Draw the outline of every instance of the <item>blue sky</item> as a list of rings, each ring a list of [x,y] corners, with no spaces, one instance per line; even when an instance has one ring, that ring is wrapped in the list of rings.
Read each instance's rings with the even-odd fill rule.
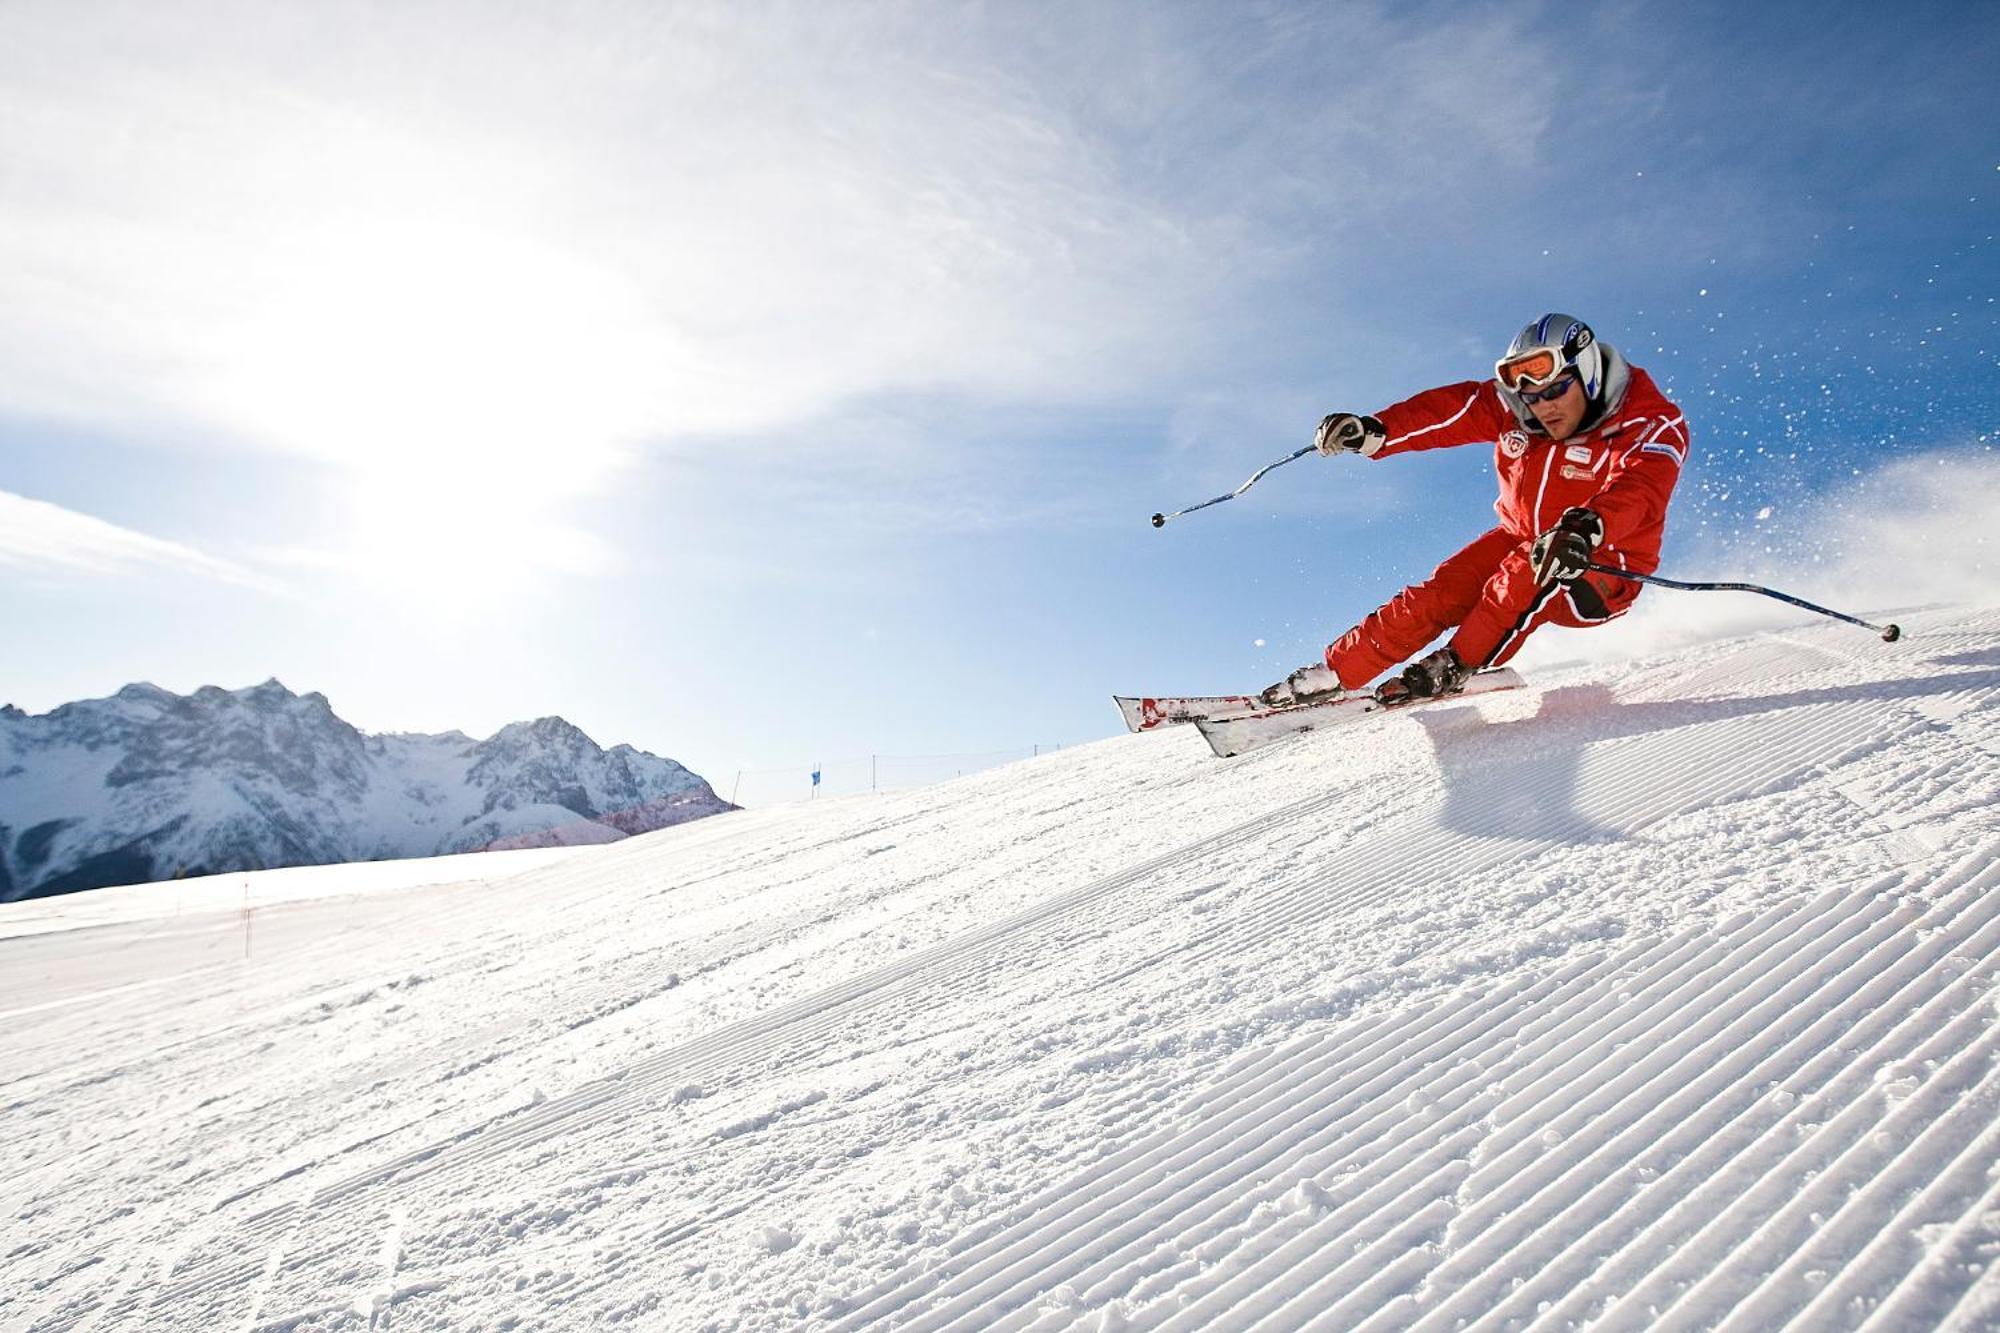
[[[1517,325],[1549,308],[1577,312],[1663,382],[1693,418],[1696,452],[1671,522],[1667,573],[1730,577],[1734,556],[1825,558],[1824,514],[1854,507],[1883,463],[1937,454],[1986,484],[1995,422],[2000,17],[1990,5],[1801,6],[1167,5],[593,5],[551,7],[19,4],[0,10],[0,695],[34,712],[143,678],[179,690],[279,677],[366,728],[472,731],[544,713],[685,761],[725,789],[747,767],[746,798],[778,800],[811,761],[998,752],[1109,735],[1112,691],[1246,688],[1276,678],[1487,524],[1489,455],[1475,448],[1384,462],[1300,460],[1240,499],[1155,532],[1146,516],[1220,493],[1305,440],[1323,411],[1374,408],[1431,385],[1482,376]]]

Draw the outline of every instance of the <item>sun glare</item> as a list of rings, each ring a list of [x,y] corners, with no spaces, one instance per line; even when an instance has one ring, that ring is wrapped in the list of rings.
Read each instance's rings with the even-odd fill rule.
[[[466,226],[398,223],[345,224],[303,234],[264,261],[254,315],[245,320],[220,395],[267,437],[334,463],[353,479],[352,566],[408,586],[546,568],[575,572],[603,568],[603,549],[562,526],[562,510],[602,486],[628,446],[649,428],[683,361],[645,310],[612,276],[547,247]]]

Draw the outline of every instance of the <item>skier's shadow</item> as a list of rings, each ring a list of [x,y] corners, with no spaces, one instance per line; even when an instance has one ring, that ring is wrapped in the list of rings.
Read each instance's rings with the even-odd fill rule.
[[[1950,666],[1991,666],[2000,667],[2000,646],[1935,657],[1930,660],[1933,665]]]
[[[1426,731],[1445,779],[1446,797],[1440,820],[1449,830],[1483,837],[1538,841],[1611,842],[1626,840],[1636,829],[1599,823],[1577,805],[1585,750],[1594,745],[1810,705],[1865,701],[1886,704],[1923,697],[2000,686],[2000,670],[1943,671],[1921,677],[1753,696],[1621,703],[1607,685],[1586,685],[1549,690],[1534,717],[1481,724],[1470,707],[1425,709],[1411,715]],[[1992,660],[1982,653],[1960,655],[1956,660],[1970,666]]]
[[[1454,832],[1514,840],[1589,843],[1616,841],[1626,836],[1621,830],[1597,824],[1576,807],[1581,766],[1587,744],[1606,737],[1605,714],[1620,707],[1607,686],[1591,685],[1547,691],[1535,716],[1512,722],[1482,723],[1474,707],[1428,709],[1411,714],[1427,735],[1444,778],[1445,800],[1439,821]]]

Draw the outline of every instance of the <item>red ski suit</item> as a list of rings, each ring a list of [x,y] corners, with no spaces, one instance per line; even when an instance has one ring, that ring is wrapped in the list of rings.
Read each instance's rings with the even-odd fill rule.
[[[1590,428],[1558,443],[1522,427],[1492,381],[1459,383],[1426,391],[1380,411],[1388,439],[1372,456],[1492,441],[1500,491],[1495,506],[1500,524],[1443,562],[1428,580],[1405,589],[1326,649],[1325,661],[1350,690],[1411,658],[1447,628],[1458,627],[1449,644],[1468,668],[1501,664],[1511,657],[1535,628],[1550,623],[1581,627],[1612,620],[1630,607],[1641,585],[1605,575],[1587,574],[1575,585],[1536,586],[1529,566],[1528,547],[1572,505],[1592,509],[1605,525],[1594,561],[1647,574],[1657,569],[1667,506],[1687,456],[1688,433],[1684,417],[1641,368],[1632,367],[1621,403]]]

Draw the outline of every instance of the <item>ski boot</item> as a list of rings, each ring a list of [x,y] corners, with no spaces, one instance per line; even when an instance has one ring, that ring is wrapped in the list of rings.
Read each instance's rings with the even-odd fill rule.
[[[1393,707],[1420,699],[1436,698],[1458,692],[1470,674],[1453,649],[1445,646],[1406,667],[1399,675],[1379,684],[1374,691],[1375,700],[1384,707]]]

